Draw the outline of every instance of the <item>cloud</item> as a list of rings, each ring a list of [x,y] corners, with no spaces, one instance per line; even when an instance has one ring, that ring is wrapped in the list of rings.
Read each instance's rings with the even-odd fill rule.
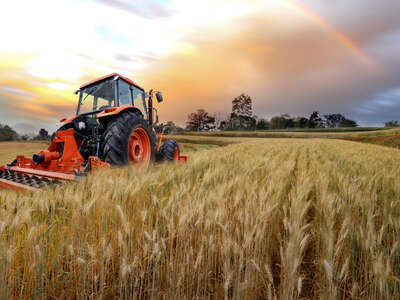
[[[137,16],[145,18],[164,18],[173,16],[173,11],[160,3],[159,1],[154,1],[150,0],[144,1],[138,1],[132,2],[134,1],[112,0],[96,0],[100,3],[125,11],[129,12]]]
[[[391,26],[381,26],[381,30],[362,32],[361,36],[354,36],[355,40],[364,42],[358,46],[366,51],[371,48],[372,58],[380,68],[377,70],[369,65],[346,45],[339,42],[333,34],[303,15],[284,14],[277,19],[275,14],[264,12],[247,17],[242,17],[233,24],[234,35],[216,31],[204,31],[185,40],[192,46],[188,50],[176,53],[156,64],[146,75],[145,81],[163,89],[170,106],[162,110],[165,119],[179,119],[182,124],[188,111],[202,107],[212,111],[228,112],[232,98],[242,92],[250,94],[253,99],[256,113],[261,116],[270,116],[282,113],[289,113],[294,115],[307,114],[314,110],[325,112],[340,112],[350,116],[357,116],[361,122],[371,122],[371,116],[362,114],[357,109],[384,91],[400,86],[400,65],[395,44],[399,39],[391,35],[396,28],[391,25],[396,24],[390,7],[385,7],[386,17]],[[363,7],[357,18],[364,20],[354,25],[352,34],[357,34],[357,26],[369,23],[362,18],[362,13],[367,17],[371,12]],[[385,12],[380,9],[378,22],[385,23]],[[382,116],[389,115],[382,112],[386,109],[382,107],[379,111]],[[379,44],[386,36],[386,45]],[[374,115],[376,123],[380,115]]]
[[[31,93],[27,91],[21,89],[4,86],[0,86],[0,93],[4,94],[8,94],[22,96],[22,97],[31,98],[35,96]]]
[[[392,31],[400,26],[400,20],[398,17],[398,12],[400,9],[400,2],[396,0],[387,0],[383,6],[379,1],[371,0],[340,0],[329,3],[329,5],[322,1],[316,0],[302,0],[301,2],[308,6],[318,14],[325,18],[340,30],[344,32],[357,42],[364,44],[371,42],[376,37]]]
[[[56,4],[46,0],[44,4],[49,10],[30,14],[36,4],[29,2],[21,17],[33,26],[28,28],[15,20],[15,15],[20,12],[19,5],[10,2],[7,16],[0,21],[0,26],[14,28],[6,32],[0,50],[0,102],[3,106],[0,117],[16,122],[21,119],[50,124],[61,118],[75,113],[75,103],[72,92],[82,83],[115,71],[131,78],[147,89],[153,88],[163,90],[166,101],[159,105],[161,119],[178,121],[183,124],[188,113],[202,107],[212,112],[229,113],[232,98],[244,92],[252,96],[256,115],[269,117],[278,114],[306,115],[315,109],[324,113],[341,112],[366,124],[393,116],[397,96],[390,96],[392,106],[388,105],[386,94],[400,86],[400,19],[398,15],[400,4],[397,0],[390,0],[384,5],[373,0],[339,0],[328,4],[315,0],[214,0],[192,1],[185,0],[155,1],[98,0],[94,1],[61,1]],[[70,22],[72,14],[78,22]],[[299,2],[307,9],[299,9]],[[17,35],[23,39],[13,39]]]
[[[365,124],[371,125],[380,125],[384,122],[392,120],[399,120],[400,102],[400,88],[393,88],[395,89],[390,89],[375,95],[363,103],[355,109],[354,116],[356,118],[364,120]],[[379,121],[378,122],[376,116],[379,116]]]
[[[27,134],[34,133],[38,132],[40,128],[32,124],[28,123],[16,123],[13,127],[13,129],[17,131],[20,134]]]

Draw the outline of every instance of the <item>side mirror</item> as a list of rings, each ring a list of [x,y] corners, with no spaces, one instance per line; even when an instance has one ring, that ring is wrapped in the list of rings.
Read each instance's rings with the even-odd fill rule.
[[[161,92],[157,92],[156,94],[156,98],[158,103],[163,102],[163,97]]]

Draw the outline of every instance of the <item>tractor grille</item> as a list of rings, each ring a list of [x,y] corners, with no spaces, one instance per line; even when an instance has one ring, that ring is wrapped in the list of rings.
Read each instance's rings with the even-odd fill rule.
[[[43,188],[52,185],[60,183],[59,181],[54,179],[48,178],[42,176],[28,175],[23,173],[10,170],[3,170],[5,171],[0,170],[0,179],[2,179],[16,183],[28,186],[34,188]]]

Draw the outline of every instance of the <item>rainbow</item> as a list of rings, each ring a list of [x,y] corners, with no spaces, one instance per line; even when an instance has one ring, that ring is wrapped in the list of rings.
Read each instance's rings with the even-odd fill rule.
[[[298,0],[288,0],[289,5],[308,17],[334,35],[337,40],[348,49],[364,63],[373,69],[381,73],[382,71],[377,62],[376,62],[354,41],[349,37],[336,28],[330,23],[324,19]]]

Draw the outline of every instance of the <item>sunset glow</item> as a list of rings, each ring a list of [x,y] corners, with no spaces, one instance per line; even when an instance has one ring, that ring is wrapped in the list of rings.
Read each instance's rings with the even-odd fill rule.
[[[39,2],[33,1],[9,1],[2,5],[0,56],[0,122],[35,130],[41,126],[54,130],[57,120],[75,113],[76,97],[72,94],[82,83],[109,73],[118,72],[134,80],[147,89],[155,88],[164,91],[165,102],[159,106],[161,121],[173,120],[183,125],[187,114],[198,108],[204,108],[212,112],[229,113],[231,99],[244,91],[253,97],[255,114],[266,117],[278,113],[305,114],[312,110],[335,110],[365,118],[365,124],[374,121],[368,116],[357,115],[366,107],[376,106],[375,96],[397,88],[400,84],[392,60],[395,55],[376,41],[387,38],[393,42],[391,36],[398,28],[378,26],[373,29],[363,28],[362,21],[370,15],[368,8],[372,1],[351,1],[360,5],[359,12],[339,5],[325,8],[316,0],[207,0],[203,1],[171,0],[132,1],[124,0],[44,0]],[[381,23],[390,22],[392,6],[380,11]],[[348,81],[356,79],[355,85],[361,89],[356,92],[348,86]],[[345,17],[351,12],[355,16],[337,18],[342,9]]]

